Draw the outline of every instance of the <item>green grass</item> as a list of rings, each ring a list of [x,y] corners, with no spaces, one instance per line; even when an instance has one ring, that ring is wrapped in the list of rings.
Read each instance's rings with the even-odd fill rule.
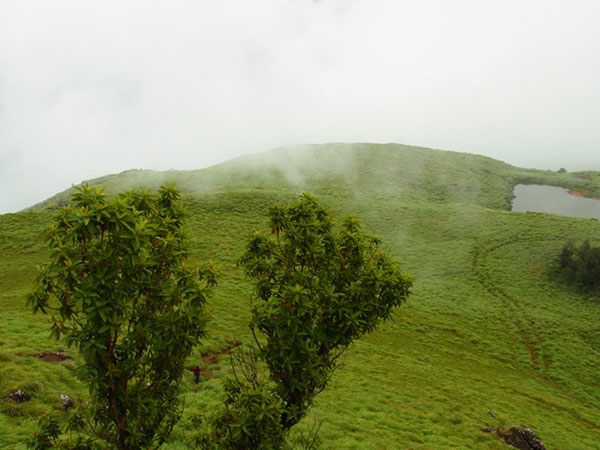
[[[381,236],[386,246],[416,278],[413,295],[394,315],[394,319],[350,348],[328,388],[317,399],[303,428],[316,420],[323,420],[320,434],[324,449],[506,449],[504,442],[479,430],[484,427],[529,425],[551,449],[600,449],[600,302],[559,283],[551,276],[552,260],[568,238],[600,242],[600,224],[596,221],[543,214],[509,212],[513,186],[520,182],[558,185],[599,195],[600,175],[595,172],[558,174],[552,172],[521,169],[481,156],[394,145],[335,144],[277,150],[198,171],[174,172],[131,171],[90,181],[113,193],[142,184],[154,188],[166,180],[177,181],[189,211],[187,226],[194,261],[215,260],[220,268],[219,285],[209,305],[211,317],[208,340],[190,357],[190,368],[206,350],[217,351],[233,338],[249,341],[247,326],[251,287],[235,264],[249,233],[266,224],[264,212],[272,203],[290,201],[303,191],[311,192],[339,218],[351,212],[359,216],[366,229]],[[48,339],[48,319],[28,312],[24,301],[35,274],[35,265],[45,260],[46,252],[41,237],[58,204],[69,199],[69,193],[61,193],[25,213],[0,215],[0,448],[24,448],[21,443],[30,434],[38,415],[49,409],[58,411],[62,392],[81,402],[86,399],[86,387],[77,381],[76,369],[81,360],[72,350],[74,360],[61,363],[44,363],[32,355],[63,346]],[[183,385],[186,409],[166,448],[184,449],[192,414],[212,411],[219,402],[221,382],[229,374],[227,356],[222,356],[218,365],[208,367],[211,376],[196,390],[189,373]],[[20,388],[32,394],[32,401],[16,405],[3,399],[6,394]]]

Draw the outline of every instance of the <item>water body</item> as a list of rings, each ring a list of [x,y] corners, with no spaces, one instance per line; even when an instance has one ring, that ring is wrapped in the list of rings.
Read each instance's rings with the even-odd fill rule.
[[[594,218],[600,220],[600,200],[580,197],[569,194],[567,189],[552,186],[540,185],[524,185],[520,184],[515,187],[514,192],[515,197],[513,200],[512,211],[523,212],[542,212],[575,217],[590,218]]]

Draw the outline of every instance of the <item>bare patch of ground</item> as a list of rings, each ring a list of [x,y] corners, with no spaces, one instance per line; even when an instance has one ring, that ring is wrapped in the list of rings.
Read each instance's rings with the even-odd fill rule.
[[[208,353],[204,353],[206,354],[202,354],[202,359],[205,364],[210,365],[214,365],[218,363],[218,359],[217,359],[216,355]]]
[[[589,190],[587,189],[582,190],[584,191],[580,191],[568,190],[568,194],[579,197],[590,198],[596,199],[600,200],[600,197],[598,196],[593,196],[589,195]]]
[[[217,356],[219,355],[230,354],[231,350],[241,345],[236,341],[230,343],[226,346],[215,352],[211,353],[202,353],[202,359],[205,364],[210,365],[214,365],[218,363],[218,359]]]
[[[63,350],[57,350],[55,351],[46,351],[38,353],[35,356],[43,361],[48,362],[61,362],[72,358]]]

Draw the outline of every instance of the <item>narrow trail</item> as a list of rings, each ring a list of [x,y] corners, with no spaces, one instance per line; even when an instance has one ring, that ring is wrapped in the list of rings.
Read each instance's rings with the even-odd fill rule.
[[[485,259],[497,251],[507,246],[523,244],[534,245],[538,242],[546,241],[563,241],[563,239],[553,239],[511,238],[491,245],[481,244],[473,249],[471,263],[476,277],[485,290],[501,302],[502,306],[506,310],[507,324],[513,325],[518,332],[519,338],[527,350],[532,368],[542,380],[550,385],[559,392],[575,400],[581,405],[588,408],[597,409],[597,405],[590,404],[579,397],[566,386],[551,377],[548,372],[552,363],[543,355],[543,341],[538,330],[536,330],[531,312],[526,309],[520,301],[494,282],[487,268],[484,263]],[[600,424],[591,421],[583,417],[574,410],[569,408],[570,415],[577,421],[600,431]],[[559,406],[537,398],[531,399],[548,407],[559,409]]]
[[[472,251],[472,265],[476,276],[481,285],[486,289],[486,291],[501,301],[502,305],[507,311],[507,316],[512,318],[512,323],[518,331],[522,342],[525,346],[529,354],[532,366],[538,373],[542,367],[547,370],[550,366],[550,362],[542,356],[540,356],[541,340],[539,335],[532,326],[525,325],[532,322],[532,317],[517,299],[509,294],[503,289],[495,284],[489,275],[488,270],[481,262],[492,253],[506,246],[524,243],[525,239],[511,239],[491,246],[487,246],[483,245],[476,248]],[[531,243],[530,239],[527,243]]]

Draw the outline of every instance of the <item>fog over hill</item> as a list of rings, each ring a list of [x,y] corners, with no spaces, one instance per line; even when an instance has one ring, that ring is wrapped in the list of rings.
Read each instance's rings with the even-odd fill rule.
[[[600,172],[575,172],[563,173],[519,168],[486,156],[395,144],[339,143],[281,147],[257,154],[247,155],[203,169],[158,171],[152,170],[130,170],[84,181],[92,186],[105,188],[107,195],[140,188],[158,189],[161,184],[175,183],[185,196],[204,195],[213,196],[223,192],[274,191],[287,196],[286,192],[307,192],[359,199],[382,198],[441,204],[473,204],[499,210],[509,210],[514,186],[519,183],[561,186],[595,197],[600,197]],[[33,210],[52,208],[69,202],[75,188],[71,187],[33,206]]]
[[[135,3],[63,0],[7,0],[0,2],[0,193],[0,213],[20,210],[85,179],[135,168],[164,170],[202,168],[239,156],[289,144],[333,142],[399,142],[487,155],[521,167],[577,170],[600,169],[599,87],[600,59],[599,2],[592,0],[546,0],[492,2],[427,0],[419,2],[380,0],[281,0],[202,2],[186,1]]]

